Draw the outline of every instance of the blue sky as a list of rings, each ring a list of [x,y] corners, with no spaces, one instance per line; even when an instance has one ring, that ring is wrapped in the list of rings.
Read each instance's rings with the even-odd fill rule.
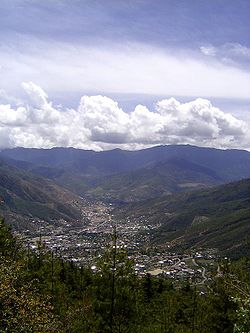
[[[99,95],[106,96],[119,103],[119,107],[131,116],[137,105],[142,104],[147,107],[154,117],[157,112],[157,102],[173,97],[180,103],[188,103],[198,98],[207,99],[224,114],[230,113],[248,126],[250,121],[250,19],[250,1],[246,0],[171,0],[133,0],[90,0],[47,0],[43,1],[33,0],[0,0],[0,104],[5,105],[10,104],[14,111],[20,106],[32,108],[35,97],[30,96],[30,92],[41,94],[40,87],[49,97],[48,102],[59,110],[74,109],[79,108],[79,101],[82,95],[92,96]],[[178,137],[161,140],[161,135],[156,142],[145,142],[145,145],[160,143],[189,143],[214,146],[248,148],[246,138],[235,139],[232,133],[229,142],[214,140],[223,130],[219,127],[213,133],[213,142],[209,144],[208,137],[205,141]],[[91,144],[97,149],[113,148],[112,142],[105,142],[107,135],[102,139],[99,134],[97,141],[88,127],[81,145],[82,148]],[[6,123],[1,135],[6,146],[31,145],[29,140],[17,141],[15,132],[10,135]],[[138,139],[130,138],[119,144],[132,149],[143,146],[143,138]],[[40,137],[40,146],[67,145],[76,143],[58,142]],[[23,82],[30,82],[34,89],[24,89]],[[157,129],[149,129],[144,122],[145,127],[157,137]],[[98,124],[99,131],[107,134],[108,129],[100,129]],[[114,134],[115,138],[119,130],[118,124]],[[32,131],[29,127],[26,137]],[[17,117],[17,113],[13,113],[13,118]]]
[[[230,42],[235,42],[249,47],[249,16],[250,4],[248,0],[213,0],[209,1],[201,0],[132,0],[109,0],[103,1],[89,0],[75,0],[71,1],[57,0],[38,1],[34,0],[1,0],[0,7],[2,15],[0,25],[2,35],[18,33],[37,37],[68,41],[88,42],[92,43],[101,39],[115,41],[137,41],[164,46],[197,47],[204,43],[212,43],[218,46]]]

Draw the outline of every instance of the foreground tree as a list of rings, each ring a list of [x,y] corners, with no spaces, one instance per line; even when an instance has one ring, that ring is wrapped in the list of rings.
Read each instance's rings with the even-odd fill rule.
[[[53,314],[53,308],[49,301],[49,297],[41,295],[36,287],[37,281],[35,280],[27,280],[26,272],[27,268],[22,248],[15,238],[11,234],[9,229],[1,219],[0,224],[0,286],[0,331],[13,333],[18,332],[39,332],[43,333],[50,332],[56,332],[59,326]]]

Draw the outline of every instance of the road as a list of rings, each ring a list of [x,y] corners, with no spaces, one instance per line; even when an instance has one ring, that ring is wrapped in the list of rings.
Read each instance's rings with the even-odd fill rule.
[[[194,257],[192,260],[192,261],[195,266],[200,267],[201,267],[202,271],[201,273],[202,275],[203,280],[199,283],[197,284],[204,284],[205,282],[206,280],[207,282],[206,272],[206,268],[202,266],[198,265]]]

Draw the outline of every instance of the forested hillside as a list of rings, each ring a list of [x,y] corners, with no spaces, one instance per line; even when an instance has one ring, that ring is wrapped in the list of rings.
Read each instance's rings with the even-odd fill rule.
[[[57,257],[53,253],[46,251],[42,243],[38,244],[37,253],[33,253],[29,250],[23,248],[22,244],[13,237],[2,220],[0,226],[0,331],[12,333],[27,332],[82,332],[102,333],[115,332],[149,332],[198,333],[249,332],[250,327],[249,286],[250,279],[249,270],[249,258],[243,258],[239,261],[230,265],[226,262],[220,264],[220,276],[214,278],[204,293],[200,293],[195,286],[183,285],[176,289],[173,285],[171,280],[159,278],[153,278],[149,275],[139,279],[135,274],[133,268],[133,262],[129,260],[126,252],[115,248],[107,249],[105,256],[99,260],[97,273],[93,273],[86,267],[79,268],[71,262],[66,262]]]
[[[58,223],[58,221],[68,221],[75,224],[81,217],[81,210],[73,204],[75,201],[80,200],[78,196],[49,180],[33,174],[9,164],[8,162],[0,160],[0,209],[1,215],[7,218],[9,223],[13,225],[16,230],[26,229],[28,228],[33,229],[32,222],[33,220],[48,221]]]
[[[234,182],[209,189],[171,195],[165,195],[155,199],[128,205],[116,210],[117,218],[123,219],[130,218],[136,219],[142,216],[150,223],[155,224],[161,224],[160,228],[155,231],[154,237],[154,241],[159,244],[163,244],[173,246],[180,250],[202,247],[203,248],[218,248],[222,253],[233,256],[249,255],[250,211],[249,207],[250,199],[250,180],[246,179],[238,182]]]

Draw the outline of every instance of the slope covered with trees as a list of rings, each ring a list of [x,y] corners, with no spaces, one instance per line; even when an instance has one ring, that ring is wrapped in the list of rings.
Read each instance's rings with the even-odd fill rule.
[[[100,258],[97,272],[93,273],[87,268],[79,268],[70,262],[66,262],[56,257],[39,243],[36,254],[23,249],[22,245],[13,237],[5,224],[1,220],[0,225],[0,285],[0,331],[5,332],[82,332],[102,333],[115,332],[141,332],[157,332],[189,333],[193,332],[206,333],[239,333],[248,332],[250,328],[249,289],[249,259],[246,258],[229,266],[227,262],[221,265],[222,276],[216,277],[204,295],[201,295],[187,284],[175,290],[170,280],[161,278],[155,279],[149,275],[144,278],[139,278],[134,274],[133,263],[128,258],[125,252],[114,248],[108,249],[104,257]]]
[[[222,179],[219,178],[214,171],[185,160],[175,158],[177,159],[171,159],[165,162],[160,162],[156,164],[130,172],[107,176],[96,181],[86,193],[92,197],[104,200],[109,200],[113,202],[136,202],[152,198],[159,197],[164,194],[171,194],[179,192],[184,192],[200,188],[206,188],[221,183]]]
[[[40,177],[9,164],[5,161],[0,160],[0,209],[1,215],[7,217],[10,222],[17,220],[21,222],[15,224],[15,229],[28,227],[26,218],[37,218],[48,221],[57,220],[75,221],[81,217],[81,211],[74,206],[72,202],[79,199],[76,195],[49,180]],[[20,218],[16,220],[15,216],[19,216]],[[24,224],[21,220],[25,220]]]
[[[246,179],[238,182],[234,182],[209,189],[171,195],[165,195],[159,198],[129,205],[121,208],[116,211],[116,217],[122,219],[128,217],[136,219],[142,216],[151,224],[161,223],[161,227],[155,232],[154,241],[159,244],[166,244],[181,249],[204,247],[217,248],[222,252],[238,257],[249,254],[250,211],[250,180]]]

